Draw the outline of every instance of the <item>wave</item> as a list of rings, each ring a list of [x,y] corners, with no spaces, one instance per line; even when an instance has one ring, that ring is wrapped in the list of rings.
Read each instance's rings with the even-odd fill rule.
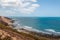
[[[51,29],[45,29],[44,31],[36,29],[32,27],[26,26],[23,27],[23,28],[29,31],[37,32],[38,33],[47,34],[51,35],[60,36],[60,32],[56,32],[55,30]]]
[[[14,20],[16,21],[12,24],[16,27],[13,28],[18,29],[23,29],[21,28],[28,30],[29,31],[40,32],[40,30],[38,30],[32,27],[27,26],[23,26],[23,25],[19,23],[21,21],[17,21],[15,18]]]
[[[56,32],[55,30],[51,29],[45,29],[45,32],[47,32],[54,35],[59,36],[60,36],[60,32]]]
[[[51,29],[45,29],[45,31],[50,32],[57,32],[55,30]]]
[[[22,29],[22,28],[27,30],[30,31],[31,31],[39,33],[52,35],[52,34],[58,36],[60,35],[60,32],[57,32],[53,29],[44,29],[44,31],[36,29],[32,27],[27,26],[23,26],[18,22],[20,21],[16,21],[12,24],[16,27],[13,28],[18,29]]]
[[[37,32],[41,32],[40,31],[32,27],[26,26],[24,26],[24,29],[31,31]]]

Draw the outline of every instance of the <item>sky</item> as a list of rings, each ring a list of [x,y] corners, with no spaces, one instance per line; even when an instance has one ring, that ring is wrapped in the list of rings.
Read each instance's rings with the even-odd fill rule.
[[[27,17],[60,17],[60,0],[0,0],[0,16],[14,16]]]

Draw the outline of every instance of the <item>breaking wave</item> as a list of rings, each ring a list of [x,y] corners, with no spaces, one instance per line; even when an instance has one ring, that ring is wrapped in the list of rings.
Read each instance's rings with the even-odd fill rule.
[[[16,20],[13,24],[15,27],[13,28],[18,29],[22,29],[22,28],[27,30],[30,31],[31,31],[39,33],[47,34],[51,35],[52,34],[58,36],[60,35],[60,32],[57,32],[53,29],[44,29],[44,31],[36,29],[32,27],[26,26],[22,26],[22,24],[18,23],[20,22]]]

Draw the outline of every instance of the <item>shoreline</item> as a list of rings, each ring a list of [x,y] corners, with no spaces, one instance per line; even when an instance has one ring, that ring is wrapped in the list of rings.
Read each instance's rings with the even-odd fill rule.
[[[48,29],[44,31],[35,29],[36,28],[26,27],[28,28],[23,27],[21,28],[16,29],[19,31],[20,29],[20,31],[23,30],[21,31],[33,32],[39,34],[39,33],[43,35],[51,35],[56,36],[60,36],[60,32],[57,32],[51,29]]]
[[[51,30],[50,31],[39,31],[39,30],[37,30],[30,27],[27,28],[26,26],[22,28],[16,29],[14,26],[11,26],[11,25],[13,25],[13,23],[9,21],[8,20],[11,20],[11,19],[8,19],[8,20],[5,17],[3,19],[6,19],[7,21],[5,21],[3,20],[3,22],[5,22],[5,23],[9,24],[9,22],[12,23],[12,24],[7,26],[4,23],[2,23],[2,25],[0,24],[0,28],[3,28],[1,30],[4,30],[5,29],[7,32],[12,31],[15,34],[15,33],[18,33],[16,35],[20,34],[20,35],[22,34],[22,35],[25,35],[23,37],[25,36],[25,37],[30,37],[30,40],[32,37],[36,39],[37,38],[38,40],[44,40],[45,39],[45,40],[49,40],[50,39],[50,40],[55,40],[55,39],[57,40],[60,39],[60,33],[59,34],[54,33],[55,31],[53,31],[51,32]],[[3,26],[1,27],[1,26]],[[7,21],[8,21],[8,22]],[[11,27],[10,26],[11,26]],[[28,30],[27,30],[28,29]],[[51,33],[50,32],[51,32]],[[12,33],[11,34],[12,34]]]

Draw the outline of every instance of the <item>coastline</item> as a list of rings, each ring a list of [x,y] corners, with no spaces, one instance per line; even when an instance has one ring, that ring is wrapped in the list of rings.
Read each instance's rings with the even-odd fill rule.
[[[39,32],[35,31],[34,30],[36,29],[32,30],[27,30],[26,28],[24,29],[25,28],[20,29],[16,29],[12,26],[10,24],[7,26],[3,23],[2,22],[2,26],[0,23],[0,29],[5,31],[6,30],[10,36],[11,35],[13,34],[14,36],[16,32],[16,35],[18,37],[17,35],[22,35],[23,38],[25,36],[25,37],[29,37],[30,40],[31,40],[35,39],[33,40],[60,40],[60,35],[55,35],[52,31],[51,33],[49,32],[50,33],[43,31],[37,31]],[[4,21],[2,21],[8,24],[10,21],[8,22],[7,23],[4,19]],[[4,17],[5,20],[7,18]],[[13,23],[11,21],[12,24],[13,26]],[[11,31],[11,33],[8,32]],[[9,20],[11,20],[10,18]],[[7,21],[8,21],[8,20],[7,19]],[[11,26],[11,27],[10,28],[10,26]],[[28,27],[28,29],[29,29],[29,28]],[[19,40],[20,40],[20,39],[19,38]],[[28,40],[28,39],[27,38],[27,40]],[[23,35],[24,35],[24,36],[23,36]],[[31,38],[32,38],[32,39],[31,39]]]

